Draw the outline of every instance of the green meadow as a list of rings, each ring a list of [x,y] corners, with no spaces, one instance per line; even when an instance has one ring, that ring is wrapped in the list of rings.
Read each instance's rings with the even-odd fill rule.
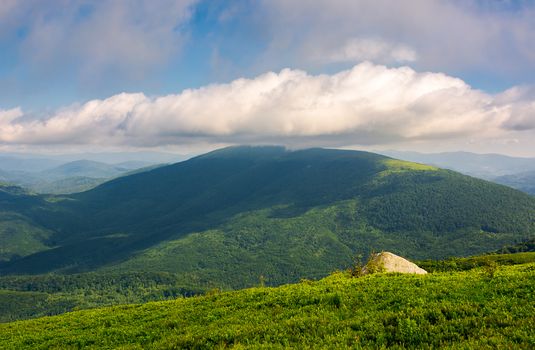
[[[303,280],[299,283],[275,287],[258,287],[230,292],[211,291],[206,295],[160,302],[118,306],[73,312],[57,316],[0,324],[0,347],[4,349],[40,349],[115,348],[130,349],[153,348],[157,349],[260,348],[506,348],[531,349],[535,347],[535,262],[509,266],[502,265],[478,267],[467,271],[436,272],[425,275],[377,274],[356,278],[347,271],[334,273],[319,281]]]

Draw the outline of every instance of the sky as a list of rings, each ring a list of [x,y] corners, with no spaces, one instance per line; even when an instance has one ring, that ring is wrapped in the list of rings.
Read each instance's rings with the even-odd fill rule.
[[[200,152],[232,144],[280,144],[293,148],[330,147],[376,150],[408,150],[428,152],[460,151],[535,157],[535,0],[208,0],[1,0],[0,5],[0,151],[21,152],[73,152],[133,150],[161,150],[183,153]]]

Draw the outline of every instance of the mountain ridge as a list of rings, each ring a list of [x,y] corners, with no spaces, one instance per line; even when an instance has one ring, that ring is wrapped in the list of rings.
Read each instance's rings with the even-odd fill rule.
[[[31,219],[53,232],[48,241],[51,248],[1,264],[2,273],[76,272],[117,269],[180,272],[184,277],[225,284],[233,276],[232,288],[250,285],[262,274],[267,275],[271,284],[287,283],[303,277],[320,276],[348,263],[356,253],[367,253],[371,249],[387,249],[407,257],[420,259],[450,255],[468,255],[494,250],[518,240],[531,237],[534,233],[535,200],[521,192],[446,170],[398,160],[367,152],[321,149],[289,150],[279,147],[233,147],[195,157],[187,161],[112,180],[86,192],[65,196],[51,196],[40,205],[24,210]]]

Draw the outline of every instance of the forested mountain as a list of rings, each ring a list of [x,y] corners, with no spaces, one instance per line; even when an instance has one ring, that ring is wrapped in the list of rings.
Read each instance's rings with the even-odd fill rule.
[[[40,241],[45,247],[42,251],[29,253],[11,252],[23,256],[4,263],[0,267],[3,274],[99,271],[164,271],[176,273],[189,283],[235,288],[255,284],[261,275],[270,285],[298,280],[304,277],[321,277],[333,270],[347,265],[356,254],[365,254],[371,250],[389,250],[408,257],[420,259],[472,254],[495,250],[505,245],[533,237],[535,233],[535,199],[521,192],[453,172],[419,164],[404,162],[367,152],[318,149],[291,151],[277,147],[233,147],[206,154],[187,161],[141,173],[115,179],[87,192],[64,196],[26,196],[26,204],[13,208],[2,205],[0,210],[22,216],[48,235]]]
[[[49,248],[48,238],[52,236],[53,232],[36,223],[28,214],[33,208],[37,208],[48,205],[46,201],[43,197],[31,195],[20,187],[4,184],[0,184],[0,262],[6,261],[47,249]]]

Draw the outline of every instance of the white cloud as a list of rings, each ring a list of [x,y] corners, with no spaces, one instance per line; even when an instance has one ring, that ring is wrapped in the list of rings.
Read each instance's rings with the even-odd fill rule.
[[[535,130],[535,87],[530,88],[525,86],[523,87],[515,87],[508,90],[498,96],[499,102],[507,106],[511,117],[504,121],[503,127],[508,129],[520,131],[527,130]]]
[[[8,125],[12,123],[18,118],[23,116],[23,113],[19,106],[16,108],[11,109],[7,110],[4,110],[0,109],[0,125]]]
[[[0,143],[15,145],[42,144],[133,146],[146,147],[187,144],[199,142],[262,143],[270,142],[296,145],[327,144],[340,146],[358,144],[381,145],[397,142],[409,142],[427,140],[477,139],[506,137],[513,138],[521,120],[522,129],[535,129],[534,114],[516,115],[516,111],[535,105],[529,96],[511,90],[495,96],[473,89],[461,80],[439,73],[419,73],[407,67],[393,68],[363,62],[349,70],[330,75],[310,75],[302,71],[286,69],[278,73],[269,72],[251,79],[239,79],[227,84],[215,84],[196,89],[186,90],[179,94],[159,97],[148,97],[143,94],[119,94],[103,100],[93,100],[78,106],[66,107],[45,120],[19,118],[22,113],[18,109],[0,112]]]
[[[381,39],[369,38],[351,38],[345,42],[343,46],[334,50],[329,53],[317,53],[317,59],[321,61],[332,62],[350,62],[373,61],[379,63],[388,63],[409,62],[416,61],[417,57],[417,53],[411,48],[402,44],[394,44]]]

